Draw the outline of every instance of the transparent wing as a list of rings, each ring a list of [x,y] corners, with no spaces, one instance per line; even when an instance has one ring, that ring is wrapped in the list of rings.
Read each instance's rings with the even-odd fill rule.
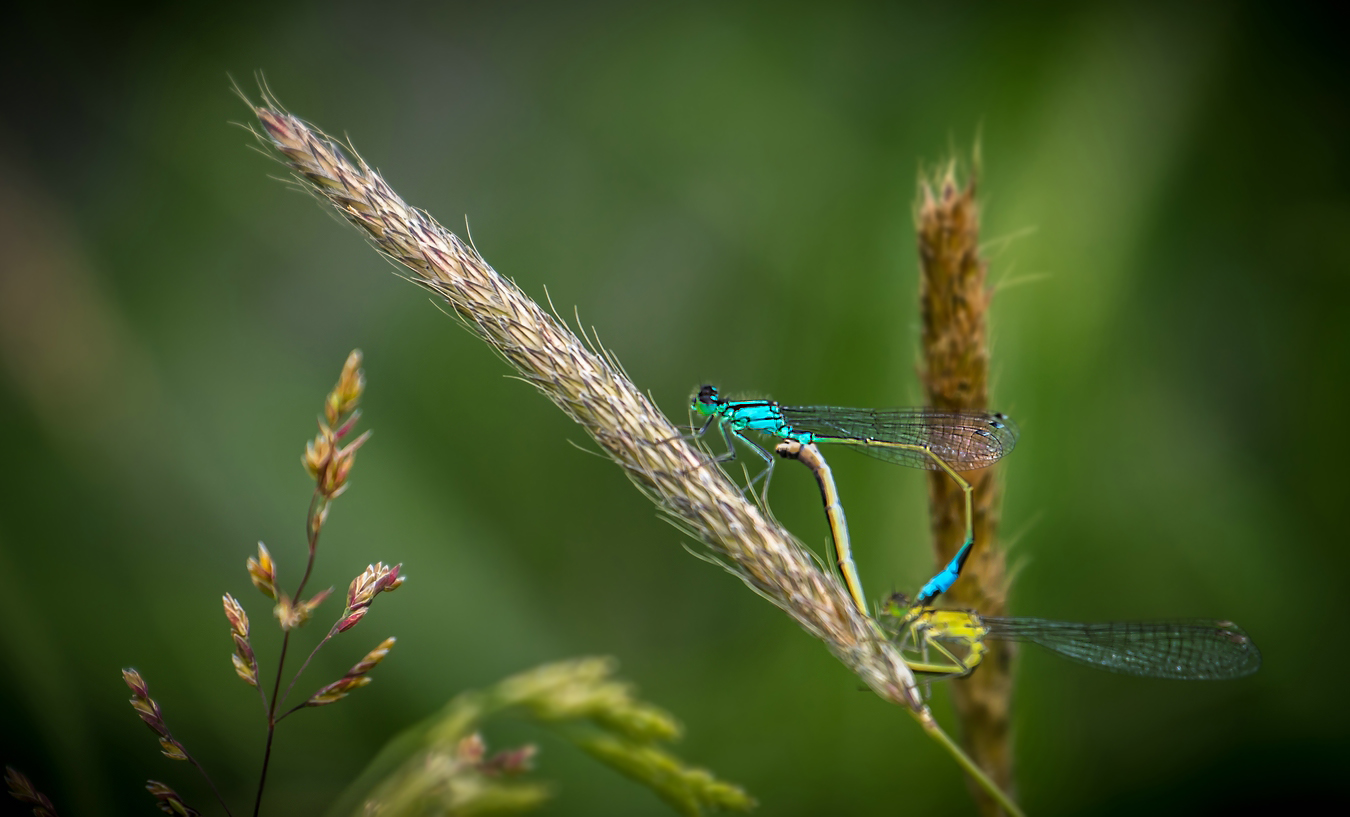
[[[1254,673],[1262,663],[1260,653],[1247,634],[1233,622],[1203,619],[1165,620],[1130,622],[1077,623],[1030,618],[981,618],[989,628],[987,638],[1033,642],[1073,660],[1112,671],[1144,677],[1197,680],[1212,680],[1238,678]]]
[[[980,469],[993,464],[1013,449],[1019,436],[1017,425],[1006,415],[983,412],[948,411],[924,408],[860,409],[820,406],[791,407],[781,406],[782,418],[795,431],[810,432],[822,442],[852,442],[858,451],[886,461],[922,469],[938,470],[937,464],[923,451],[893,447],[897,444],[927,448],[957,471]]]

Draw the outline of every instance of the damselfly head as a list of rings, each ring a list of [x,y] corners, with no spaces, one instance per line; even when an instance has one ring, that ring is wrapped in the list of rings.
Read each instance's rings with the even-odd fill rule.
[[[714,413],[721,402],[718,396],[717,390],[715,386],[704,384],[692,401],[690,406],[696,411],[705,415],[710,415]]]
[[[882,605],[882,614],[901,618],[911,607],[912,603],[908,596],[902,592],[895,592],[890,595]]]

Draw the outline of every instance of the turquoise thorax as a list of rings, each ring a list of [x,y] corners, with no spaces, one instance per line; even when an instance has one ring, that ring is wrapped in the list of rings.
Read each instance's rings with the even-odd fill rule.
[[[720,398],[715,387],[705,384],[691,402],[691,408],[703,415],[710,417],[717,416],[734,431],[751,430],[809,445],[817,439],[814,433],[793,430],[784,420],[778,403],[767,400],[730,401]]]

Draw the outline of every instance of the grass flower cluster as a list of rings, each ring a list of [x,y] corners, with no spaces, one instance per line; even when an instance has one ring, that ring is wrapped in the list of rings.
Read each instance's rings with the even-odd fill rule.
[[[253,585],[273,603],[273,615],[284,634],[269,694],[260,682],[261,666],[251,640],[249,617],[242,603],[228,592],[221,598],[233,645],[231,659],[236,676],[258,691],[265,717],[266,743],[252,814],[260,814],[277,724],[301,709],[332,704],[371,682],[369,673],[386,657],[396,640],[391,637],[381,642],[344,675],[289,709],[282,709],[294,687],[319,650],[340,633],[350,629],[367,614],[376,596],[396,589],[405,582],[400,566],[372,565],[351,581],[345,608],[289,681],[284,693],[281,689],[293,633],[311,620],[318,609],[332,593],[332,587],[302,599],[316,562],[321,534],[333,501],[347,489],[357,450],[369,439],[369,431],[349,440],[360,416],[358,405],[365,386],[360,351],[353,351],[347,358],[336,386],[326,398],[316,440],[308,443],[301,461],[316,484],[305,520],[307,559],[303,575],[292,595],[281,589],[276,562],[267,547],[259,542],[257,556],[246,559],[246,572]],[[229,815],[233,812],[202,766],[170,731],[159,704],[151,698],[145,680],[136,669],[125,669],[122,676],[133,694],[130,704],[158,738],[163,754],[172,759],[190,761],[207,780],[221,808]],[[198,814],[165,784],[150,780],[147,788],[166,814]]]
[[[742,789],[685,763],[661,747],[680,736],[679,726],[670,714],[636,698],[630,686],[614,678],[615,661],[593,657],[540,667],[512,677],[485,691],[458,695],[438,714],[392,741],[329,813],[389,817],[514,814],[534,809],[551,796],[550,786],[527,778],[538,751],[532,743],[490,754],[481,730],[490,718],[512,714],[551,729],[599,761],[646,786],[682,814],[696,817],[709,810],[749,810],[755,803]],[[282,691],[292,636],[313,618],[334,589],[326,588],[304,599],[332,502],[347,490],[357,450],[369,439],[369,431],[354,437],[364,385],[360,351],[352,351],[325,403],[317,437],[307,445],[301,461],[315,484],[305,521],[307,564],[293,594],[283,591],[276,559],[263,543],[245,565],[249,580],[273,605],[273,615],[283,635],[269,694],[263,680],[264,665],[253,647],[250,617],[239,599],[227,592],[221,599],[233,647],[231,662],[236,676],[259,692],[267,738],[251,814],[261,814],[277,725],[300,710],[335,704],[372,681],[371,672],[388,656],[397,639],[387,637],[362,657],[343,675],[286,709],[291,692],[320,649],[367,617],[376,599],[406,583],[401,565],[372,564],[350,581],[343,608]],[[123,669],[134,711],[155,735],[163,756],[193,765],[206,781],[224,815],[235,814],[203,766],[171,730],[164,711],[139,670]],[[11,797],[33,806],[34,817],[56,817],[55,807],[22,772],[7,766],[6,779]],[[145,787],[163,813],[185,817],[202,814],[166,783],[150,779]]]

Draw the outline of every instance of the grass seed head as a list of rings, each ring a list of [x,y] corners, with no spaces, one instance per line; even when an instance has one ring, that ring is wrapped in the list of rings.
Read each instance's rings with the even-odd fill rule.
[[[251,580],[258,589],[270,598],[277,599],[278,593],[276,586],[276,568],[269,552],[262,542],[258,542],[258,548],[259,556],[255,559],[251,557],[247,560],[247,569]]]
[[[20,802],[34,806],[32,813],[34,817],[57,817],[56,811],[50,800],[34,786],[32,782],[22,773],[10,766],[5,766],[5,779],[10,795]]]
[[[340,679],[318,690],[304,705],[308,707],[322,706],[338,701],[355,689],[370,683],[372,679],[367,674],[386,657],[397,639],[391,637],[386,639],[365,656]]]
[[[188,806],[176,792],[165,784],[154,780],[147,780],[146,789],[157,799],[157,804],[162,813],[179,817],[200,817],[200,812]]]

